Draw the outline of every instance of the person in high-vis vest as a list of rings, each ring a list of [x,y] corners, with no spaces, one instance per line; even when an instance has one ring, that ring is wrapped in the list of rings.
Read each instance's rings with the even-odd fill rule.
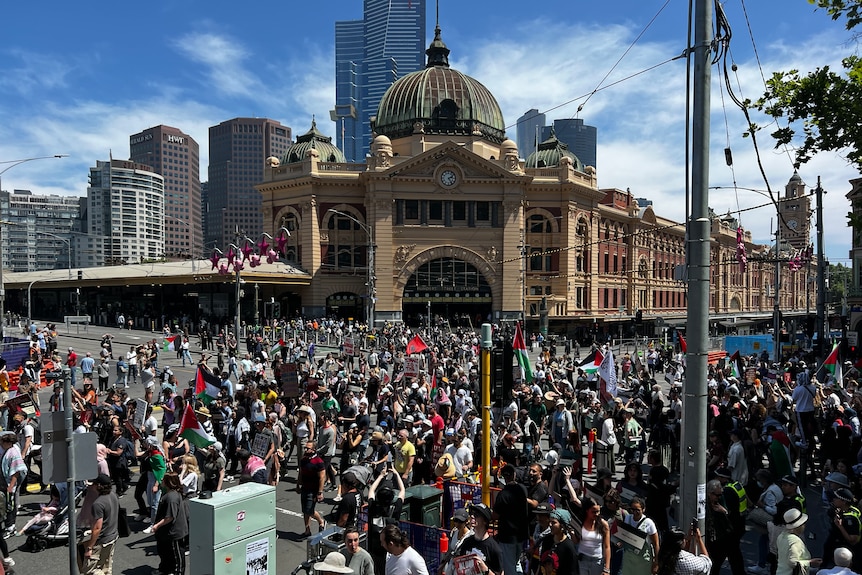
[[[859,509],[854,503],[853,493],[848,488],[839,488],[833,493],[832,504],[834,514],[832,518],[831,527],[823,548],[823,568],[833,567],[835,549],[842,547],[848,548],[853,554],[852,570],[858,573],[862,570],[862,514]]]
[[[728,520],[732,528],[730,533],[722,538],[721,547],[730,564],[733,575],[744,575],[746,571],[740,547],[742,538],[745,533],[745,518],[748,508],[748,501],[744,488],[739,483],[732,481],[729,469],[719,467],[716,471],[716,479],[722,489],[721,501],[726,512]],[[713,558],[713,575],[717,575],[723,562],[720,551]],[[709,555],[714,556],[711,550]]]

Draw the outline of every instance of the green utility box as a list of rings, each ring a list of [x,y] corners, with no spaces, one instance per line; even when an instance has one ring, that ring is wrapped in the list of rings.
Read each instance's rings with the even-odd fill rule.
[[[405,493],[405,503],[409,508],[409,521],[415,523],[423,524],[427,526],[441,527],[441,510],[443,490],[437,488],[429,485],[417,485],[407,489]]]
[[[247,483],[213,493],[210,499],[190,499],[189,504],[190,517],[189,558],[190,575],[276,575],[276,546],[275,487],[253,483]]]

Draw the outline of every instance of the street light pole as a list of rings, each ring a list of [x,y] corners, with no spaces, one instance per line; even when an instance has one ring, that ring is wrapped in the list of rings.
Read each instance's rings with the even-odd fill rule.
[[[2,224],[0,224],[0,344],[4,342],[6,322],[5,313],[5,290],[3,280],[3,268],[2,247],[3,243],[2,236]],[[7,165],[0,172],[0,176],[18,165],[36,160],[60,158],[68,157],[68,154],[56,154],[51,156],[44,156],[5,161],[0,161],[0,165]],[[2,191],[2,179],[0,179],[0,191]],[[77,573],[77,564],[75,561],[75,567],[74,572]],[[72,550],[71,556],[77,558],[74,554],[74,550]],[[74,529],[74,523],[69,524]]]
[[[71,240],[58,235],[40,230],[35,233],[50,236],[59,240],[66,243],[67,247],[68,259],[67,264],[68,272],[68,276],[70,280],[72,279],[71,252]]]
[[[374,263],[375,250],[373,238],[373,233],[370,227],[348,213],[333,209],[327,211],[347,218],[351,220],[362,228],[368,236],[368,255],[367,278],[366,286],[367,288],[366,319],[372,331],[375,325],[375,309],[376,291],[375,284],[376,280],[375,271],[375,261]]]

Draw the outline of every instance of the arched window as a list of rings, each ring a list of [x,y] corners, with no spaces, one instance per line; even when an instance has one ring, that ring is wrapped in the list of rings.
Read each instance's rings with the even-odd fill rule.
[[[326,225],[329,232],[329,242],[326,249],[325,266],[330,270],[353,270],[367,266],[368,234],[359,223],[362,219],[357,215],[353,216],[358,222],[343,214],[330,213]]]

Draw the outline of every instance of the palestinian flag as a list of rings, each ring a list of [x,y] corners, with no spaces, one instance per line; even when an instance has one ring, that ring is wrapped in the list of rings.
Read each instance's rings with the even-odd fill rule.
[[[820,366],[820,370],[825,370],[829,375],[834,377],[836,382],[839,384],[843,381],[843,372],[841,364],[839,360],[839,355],[838,350],[839,346],[836,342],[831,352]]]
[[[420,353],[426,349],[427,349],[427,346],[422,339],[417,333],[409,342],[407,345],[406,351],[407,355],[410,355]]]
[[[187,440],[198,448],[204,448],[216,442],[216,439],[206,431],[198,420],[192,408],[191,402],[187,402],[183,415],[180,427],[179,435]]]
[[[644,366],[641,359],[640,352],[637,347],[637,344],[635,344],[635,349],[632,355],[632,361],[635,371],[636,375],[639,379],[644,368]]]
[[[198,365],[195,381],[195,396],[207,405],[216,398],[219,394],[221,386],[221,382],[218,376]]]
[[[163,351],[175,351],[176,349],[175,344],[175,340],[180,336],[174,335],[176,336],[171,336],[164,339],[162,347]]]
[[[285,347],[285,343],[282,337],[270,349],[270,353],[273,357],[281,353],[281,352]]]
[[[577,366],[587,374],[593,374],[597,372],[604,358],[603,354],[597,349],[596,349]]]
[[[530,383],[532,382],[534,378],[527,350],[521,328],[520,323],[517,323],[516,326],[513,344],[512,343],[513,352],[522,371],[522,378],[525,382]]]
[[[438,387],[436,373],[432,376],[430,397],[432,401],[435,399],[438,393]]]

